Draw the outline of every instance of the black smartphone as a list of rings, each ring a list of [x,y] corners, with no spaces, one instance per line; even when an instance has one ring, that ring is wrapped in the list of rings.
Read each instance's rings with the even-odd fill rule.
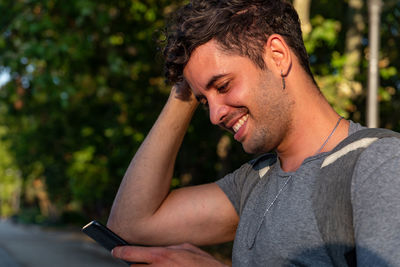
[[[108,228],[99,222],[94,220],[89,223],[82,228],[82,232],[83,232],[93,239],[98,243],[111,252],[112,249],[117,246],[129,245],[130,244],[113,232]]]
[[[117,246],[121,246],[128,245],[130,244],[113,232],[108,228],[99,222],[94,220],[89,223],[82,228],[82,231],[98,243],[105,248],[110,251]],[[135,262],[130,262],[124,261],[128,264],[135,264]]]

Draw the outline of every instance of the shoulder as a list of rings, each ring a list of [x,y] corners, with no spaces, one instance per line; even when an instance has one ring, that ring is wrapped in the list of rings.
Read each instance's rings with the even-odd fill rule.
[[[266,173],[276,160],[276,156],[273,154],[264,154],[244,164],[239,168],[233,172],[228,174],[224,177],[216,182],[219,187],[224,191],[233,204],[239,215],[245,200],[250,193],[254,187],[260,180],[261,177]]]
[[[353,185],[362,186],[376,186],[377,184],[390,183],[395,183],[400,185],[400,179],[398,179],[400,171],[400,135],[397,136],[398,132],[393,135],[380,138],[371,143],[360,155],[356,164],[353,175]]]
[[[389,161],[400,157],[400,134],[399,137],[389,136],[380,138],[370,144],[360,155],[358,162],[358,167],[364,170],[365,172],[369,170],[371,171],[375,168]]]
[[[242,187],[245,182],[254,179],[261,178],[276,161],[276,155],[271,153],[261,155],[254,159],[247,162],[233,172],[228,174],[220,180],[234,180],[238,187]]]
[[[399,196],[400,188],[400,138],[392,137],[385,137],[377,140],[368,146],[360,155],[353,173],[352,186],[352,191],[351,195],[356,238],[358,260],[363,263],[367,263],[367,259],[371,259],[371,251],[396,266],[400,263],[400,255],[398,251],[400,240],[396,234],[400,225],[400,200]]]

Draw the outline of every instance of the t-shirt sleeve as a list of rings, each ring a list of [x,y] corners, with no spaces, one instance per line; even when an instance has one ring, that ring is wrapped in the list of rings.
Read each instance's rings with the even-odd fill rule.
[[[364,150],[358,161],[353,175],[352,186],[352,196],[353,214],[356,244],[357,265],[362,266],[400,266],[400,154],[400,139],[394,138],[384,138],[377,141]]]
[[[243,186],[245,181],[246,175],[251,167],[250,163],[246,163],[240,167],[240,168],[233,172],[228,174],[222,178],[215,182],[223,191],[227,196],[233,205],[238,215],[240,216],[240,204]]]
[[[260,180],[260,171],[267,169],[271,166],[276,162],[276,156],[273,154],[265,154],[243,165],[238,169],[232,173],[229,174],[224,177],[216,182],[218,186],[222,189],[232,203],[238,215],[240,216],[243,209],[247,201],[247,200],[255,186]],[[265,171],[263,175],[267,172]]]

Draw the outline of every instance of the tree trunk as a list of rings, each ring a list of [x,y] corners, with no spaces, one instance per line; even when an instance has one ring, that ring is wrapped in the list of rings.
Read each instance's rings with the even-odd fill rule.
[[[380,35],[379,33],[380,21],[380,16],[382,5],[382,0],[368,0],[369,14],[369,61],[368,84],[367,111],[367,126],[371,128],[375,128],[379,126],[379,111],[378,100],[379,74],[379,69],[378,65],[379,57]]]
[[[348,20],[348,29],[346,35],[345,51],[346,61],[343,67],[343,71],[344,83],[340,87],[342,90],[342,92],[351,97],[354,97],[360,95],[362,91],[362,87],[360,83],[355,81],[356,76],[360,73],[360,65],[362,54],[361,47],[362,49],[362,42],[363,32],[365,28],[365,19],[363,15],[363,0],[349,0],[349,7],[347,16]]]
[[[355,77],[359,74],[360,70],[361,52],[362,39],[363,35],[362,35],[365,28],[365,21],[362,10],[364,4],[363,0],[349,0],[349,9],[347,15],[348,25],[348,29],[346,35],[346,49],[345,47],[346,62],[343,68],[343,75],[346,80],[350,82],[354,82]],[[351,87],[353,94],[357,95],[361,93],[361,88],[353,88],[354,86]]]
[[[310,10],[311,0],[293,0],[293,5],[297,12],[298,12],[301,23],[301,27],[302,29],[303,35],[307,35],[311,32],[312,28],[310,21]]]
[[[50,200],[45,183],[44,183],[43,179],[39,178],[38,178],[33,181],[33,187],[37,197],[41,214],[48,218],[49,220],[53,222],[57,221],[60,215],[60,214],[57,209]]]

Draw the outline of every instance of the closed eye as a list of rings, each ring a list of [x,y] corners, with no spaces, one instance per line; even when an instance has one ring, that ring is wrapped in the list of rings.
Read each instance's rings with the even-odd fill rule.
[[[216,88],[219,94],[220,93],[224,93],[228,91],[229,89],[229,82],[230,81],[226,82],[220,86],[216,86]]]

